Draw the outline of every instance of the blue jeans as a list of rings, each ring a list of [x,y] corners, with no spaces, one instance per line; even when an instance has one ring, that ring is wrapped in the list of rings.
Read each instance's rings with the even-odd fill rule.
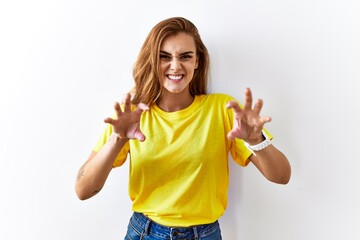
[[[200,225],[190,227],[186,227],[174,228],[161,225],[155,222],[148,218],[144,215],[140,213],[134,212],[131,218],[128,226],[128,230],[126,235],[125,240],[221,240],[221,234],[220,227],[218,221],[210,224]]]

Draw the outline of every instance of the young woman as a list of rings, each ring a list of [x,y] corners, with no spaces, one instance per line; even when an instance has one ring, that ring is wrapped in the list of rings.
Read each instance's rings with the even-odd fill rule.
[[[130,166],[129,179],[129,192],[134,213],[130,220],[126,239],[201,239],[206,240],[221,239],[221,235],[218,220],[223,214],[227,206],[227,194],[229,177],[228,164],[228,153],[240,166],[245,166],[252,162],[267,179],[276,183],[285,184],[289,181],[291,169],[287,159],[271,142],[271,135],[264,128],[264,124],[271,121],[271,117],[261,117],[260,112],[263,104],[262,100],[257,100],[254,106],[250,89],[245,90],[244,106],[240,106],[233,97],[223,94],[207,94],[207,85],[209,66],[209,55],[194,24],[186,19],[178,17],[164,20],[159,23],[151,30],[142,47],[134,68],[135,87],[132,96],[128,94],[121,106],[116,102],[114,106],[116,116],[104,119],[108,125],[85,164],[80,168],[76,182],[76,192],[79,198],[83,200],[91,197],[101,190],[112,168],[120,166],[124,163],[129,155]]]

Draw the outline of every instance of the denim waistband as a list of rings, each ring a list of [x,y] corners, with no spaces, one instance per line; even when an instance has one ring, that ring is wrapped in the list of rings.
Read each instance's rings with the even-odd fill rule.
[[[132,227],[142,234],[147,235],[153,235],[161,239],[169,239],[173,240],[180,239],[198,239],[202,237],[206,237],[208,235],[212,234],[214,231],[219,230],[219,226],[218,221],[209,224],[199,225],[188,227],[170,227],[159,224],[153,221],[142,213],[134,212],[131,221]]]

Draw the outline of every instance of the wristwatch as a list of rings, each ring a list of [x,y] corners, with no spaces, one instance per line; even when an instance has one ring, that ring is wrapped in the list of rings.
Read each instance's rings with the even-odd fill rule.
[[[256,156],[255,151],[259,151],[267,147],[272,144],[271,140],[270,139],[267,134],[266,134],[264,130],[261,131],[263,132],[261,132],[265,139],[265,140],[258,144],[254,145],[250,145],[249,143],[245,142],[245,146]]]

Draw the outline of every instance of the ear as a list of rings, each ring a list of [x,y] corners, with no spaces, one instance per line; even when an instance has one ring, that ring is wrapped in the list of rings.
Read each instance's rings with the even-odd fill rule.
[[[197,55],[196,59],[195,68],[193,69],[197,69],[198,67],[199,59]]]

